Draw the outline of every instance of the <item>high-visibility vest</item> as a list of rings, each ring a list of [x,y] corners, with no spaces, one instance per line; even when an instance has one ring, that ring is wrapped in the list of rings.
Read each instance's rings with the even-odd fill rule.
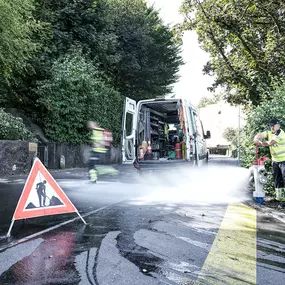
[[[96,130],[92,130],[91,138],[93,145],[92,150],[96,152],[104,153],[108,150],[105,147],[104,139],[104,135],[103,130],[99,130],[95,129]]]
[[[280,132],[274,133],[270,132],[272,131],[267,131],[263,133],[264,137],[269,141],[273,140],[276,141],[276,145],[270,146],[270,151],[272,158],[273,161],[277,162],[281,162],[285,161],[285,135],[284,131],[280,129]]]

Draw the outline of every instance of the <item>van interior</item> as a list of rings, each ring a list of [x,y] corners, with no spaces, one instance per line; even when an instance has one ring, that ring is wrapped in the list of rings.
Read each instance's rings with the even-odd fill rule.
[[[148,160],[181,160],[186,159],[186,136],[185,115],[183,109],[182,102],[179,100],[174,100],[172,101],[155,101],[143,103],[142,104],[139,110],[138,122],[137,145],[138,145],[137,152],[137,158],[139,161]]]

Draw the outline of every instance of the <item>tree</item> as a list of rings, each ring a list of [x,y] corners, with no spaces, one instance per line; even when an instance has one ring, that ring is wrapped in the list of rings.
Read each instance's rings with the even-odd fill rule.
[[[252,166],[256,155],[256,147],[253,142],[254,135],[264,131],[269,130],[268,122],[273,118],[277,118],[281,122],[281,127],[284,131],[285,125],[285,120],[283,119],[285,116],[285,98],[284,94],[285,90],[285,82],[280,86],[274,86],[272,90],[270,95],[273,99],[269,101],[264,101],[257,107],[248,107],[246,110],[246,117],[247,115],[246,123],[241,136],[241,156],[242,166],[247,167]],[[265,161],[265,168],[267,172],[267,176],[268,182],[264,186],[265,193],[269,196],[275,197],[274,178],[273,180],[272,171],[271,160]],[[259,157],[263,156],[270,157],[269,147],[264,147],[258,146]]]
[[[105,83],[98,69],[78,52],[73,51],[69,54],[55,61],[51,70],[51,78],[40,82],[36,92],[39,97],[37,103],[42,114],[38,119],[40,124],[44,126],[46,135],[53,141],[62,142],[70,142],[77,143],[86,142],[87,138],[87,121],[92,120],[96,121],[104,128],[112,130],[114,134],[115,142],[118,143],[121,133],[121,126],[123,102],[124,100],[122,96],[110,86]]]
[[[199,102],[198,107],[199,108],[203,108],[210,105],[214,104],[212,99],[208,97],[202,97]]]
[[[285,98],[284,94],[285,90],[285,82],[280,86],[275,86],[273,91],[271,91],[270,95],[272,100],[268,101],[264,101],[257,107],[246,107],[246,123],[243,129],[241,140],[241,147],[242,165],[246,167],[251,166],[255,157],[255,146],[253,143],[253,139],[255,134],[268,130],[268,122],[273,118],[277,118],[281,123],[281,127],[284,131],[285,126],[285,122],[283,118],[285,117]],[[269,148],[267,147],[259,147],[259,156],[266,156],[270,157]]]
[[[68,53],[71,47],[75,45],[81,49],[85,57],[89,59],[93,64],[98,66],[107,81],[123,94],[137,100],[163,96],[171,91],[171,84],[177,80],[177,72],[182,60],[179,54],[180,46],[174,40],[174,32],[164,25],[156,12],[151,8],[147,8],[145,1],[141,0],[132,1],[128,0],[119,1],[115,0],[79,0],[75,1],[63,0],[36,0],[37,5],[34,15],[37,20],[46,23],[45,30],[45,37],[37,36],[36,38],[41,44],[42,48],[30,62],[26,73],[16,74],[16,79],[12,86],[0,86],[8,94],[10,99],[7,103],[25,110],[31,115],[34,111],[34,103],[37,99],[37,95],[34,91],[38,81],[45,80],[51,77],[50,69],[54,61]]]
[[[211,98],[207,97],[202,97],[200,100],[199,105],[198,103],[198,108],[202,108],[206,107],[210,105],[216,104],[220,101],[222,100],[223,96],[222,94],[215,94],[214,97]]]
[[[225,129],[223,133],[223,138],[224,138],[231,143],[236,146],[237,146],[238,129],[232,128],[233,127],[229,127]]]
[[[180,54],[180,44],[175,41],[174,31],[164,25],[157,12],[152,8],[148,8],[144,0],[80,0],[76,1],[62,0],[53,1],[49,0],[39,0],[40,6],[37,11],[37,17],[43,21],[51,23],[53,36],[49,56],[56,57],[66,53],[73,44],[81,45],[82,52],[94,62],[99,64],[100,69],[121,93],[136,100],[158,97],[171,92],[171,85],[176,82],[178,78],[177,73],[182,62]]]
[[[35,92],[38,81],[46,80],[51,77],[51,69],[54,62],[68,53],[71,48],[76,45],[84,54],[89,56],[90,60],[96,64],[101,61],[110,60],[112,54],[106,51],[109,45],[108,42],[109,34],[103,34],[102,27],[104,19],[100,18],[102,6],[100,0],[96,1],[97,5],[93,5],[94,0],[80,0],[76,1],[62,0],[36,0],[36,7],[33,12],[33,15],[38,22],[45,23],[43,33],[35,33],[33,37],[41,47],[34,56],[29,61],[24,72],[14,72],[14,80],[8,85],[4,82],[0,82],[0,88],[4,90],[3,94],[8,94],[9,100],[5,102],[5,106],[18,108],[23,110],[30,116],[38,117],[37,110],[39,105],[35,105],[39,95]]]
[[[266,1],[254,0],[253,1],[247,0],[234,1],[226,0],[189,0],[184,2],[181,10],[184,16],[184,22],[181,26],[181,30],[195,30],[198,35],[201,47],[210,54],[210,60],[204,68],[204,73],[216,76],[216,80],[211,89],[215,89],[218,86],[223,86],[229,89],[236,88],[238,91],[235,96],[228,93],[226,98],[229,103],[246,104],[250,103],[256,106],[264,99],[270,99],[270,90],[272,90],[272,82],[284,78],[285,74],[284,66],[285,56],[284,43],[285,45],[285,24],[284,20],[285,12],[285,5],[284,1],[278,0],[270,0]],[[260,95],[263,94],[264,98]]]
[[[41,48],[37,50],[35,55],[27,62],[24,71],[16,70],[13,74],[13,81],[8,83],[0,79],[0,92],[7,96],[0,99],[0,104],[4,107],[12,107],[22,110],[33,120],[40,123],[47,135],[53,140],[79,142],[85,130],[85,120],[93,119],[95,109],[104,127],[112,129],[118,139],[121,131],[121,120],[123,99],[120,95],[128,96],[137,100],[165,95],[171,90],[171,84],[177,80],[177,71],[182,61],[179,53],[180,45],[174,41],[175,37],[174,32],[168,27],[163,24],[156,11],[152,8],[148,8],[144,0],[78,0],[74,1],[66,0],[34,0],[36,4],[32,16],[38,21],[45,24],[41,34],[35,31],[31,36]],[[83,81],[75,83],[76,79],[72,71]],[[77,123],[72,113],[77,114],[79,119]],[[74,53],[74,49],[80,50],[80,56]],[[96,107],[88,105],[96,100]],[[70,74],[64,74],[65,70],[69,70]],[[79,114],[75,107],[78,103]],[[78,64],[74,61],[74,57],[78,60]],[[111,114],[115,108],[116,114]],[[84,79],[88,78],[89,82]]]
[[[175,39],[175,32],[168,27],[164,25],[157,11],[152,7],[148,8],[145,0],[107,0],[109,6],[106,12],[106,18],[110,19],[111,26],[116,34],[118,45],[116,51],[119,61],[110,67],[110,75],[114,80],[115,84],[123,94],[136,100],[160,97],[173,91],[171,85],[176,82],[178,78],[177,73],[181,64],[183,63],[180,53],[180,44]]]
[[[22,71],[26,61],[31,57],[38,47],[38,45],[32,38],[33,32],[41,26],[34,20],[32,14],[34,7],[34,0],[16,0],[10,1],[4,0],[0,0],[0,76],[1,80],[7,79],[15,69]]]

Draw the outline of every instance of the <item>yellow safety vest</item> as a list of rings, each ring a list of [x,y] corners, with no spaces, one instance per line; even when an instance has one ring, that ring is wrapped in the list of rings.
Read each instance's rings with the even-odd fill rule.
[[[103,130],[98,130],[94,129],[96,130],[92,130],[91,139],[93,143],[93,145],[92,150],[96,152],[104,153],[108,150],[105,148],[104,137]]]
[[[280,130],[280,132],[277,136],[276,134],[271,132],[272,131],[267,131],[263,133],[264,137],[269,141],[272,140],[276,141],[276,144],[272,146],[269,147],[272,158],[273,161],[277,162],[281,162],[285,161],[285,134],[283,130]]]

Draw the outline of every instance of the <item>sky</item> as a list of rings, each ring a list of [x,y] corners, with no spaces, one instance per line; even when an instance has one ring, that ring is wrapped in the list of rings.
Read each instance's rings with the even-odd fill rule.
[[[186,31],[183,39],[182,56],[185,63],[180,69],[179,76],[180,74],[180,79],[174,86],[174,92],[177,98],[185,98],[192,102],[196,106],[202,97],[211,97],[214,95],[207,90],[207,87],[211,86],[215,78],[202,74],[202,70],[209,58],[208,54],[199,47],[197,34],[193,31]],[[148,4],[154,6],[160,13],[160,15],[166,24],[173,25],[183,21],[183,17],[179,14],[179,10],[182,0],[147,0]]]
[[[173,90],[177,98],[185,98],[195,105],[198,105],[202,97],[212,97],[213,93],[209,92],[206,88],[211,86],[215,78],[202,74],[202,70],[209,58],[209,55],[199,47],[198,38],[195,31],[186,31],[183,40],[182,54],[185,64],[180,69],[180,80],[175,85]],[[215,146],[218,144],[227,144],[226,140],[222,138],[224,130],[228,127],[238,128],[239,125],[243,125],[244,121],[239,116],[239,109],[221,102],[215,105],[211,105],[206,108],[200,109],[200,114],[205,130],[211,130],[211,139],[207,140],[209,146]],[[147,0],[148,4],[153,5],[160,13],[160,15],[166,24],[174,25],[183,21],[183,17],[179,13],[179,9],[182,3],[182,0]]]

